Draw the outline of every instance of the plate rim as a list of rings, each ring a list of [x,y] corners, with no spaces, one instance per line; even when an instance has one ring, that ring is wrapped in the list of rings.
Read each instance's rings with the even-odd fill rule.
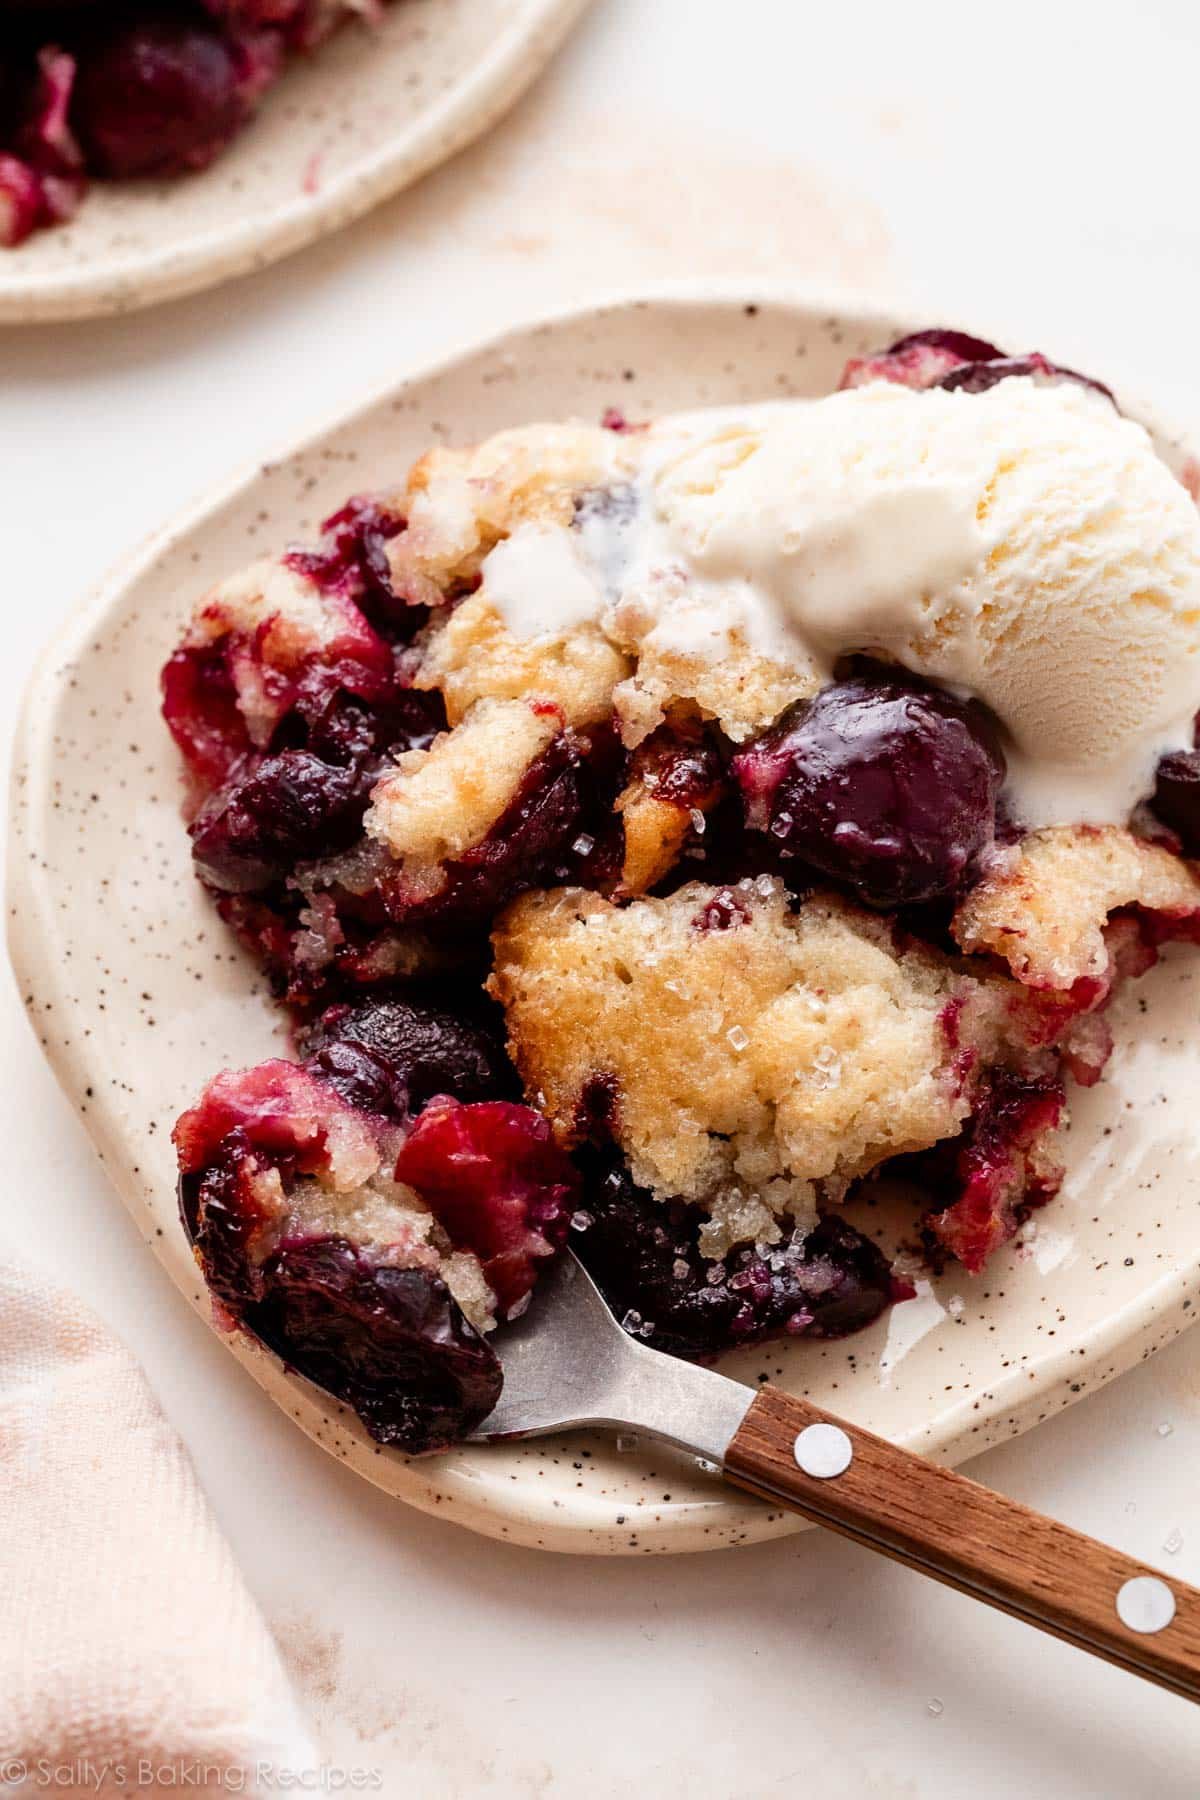
[[[580,304],[560,306],[486,335],[472,335],[371,389],[359,399],[208,489],[117,562],[59,625],[34,662],[14,733],[9,800],[7,944],[23,1007],[31,986],[61,1011],[71,1005],[54,904],[45,873],[58,706],[69,689],[66,673],[111,612],[164,555],[259,480],[264,466],[312,452],[323,439],[403,396],[408,387],[451,373],[461,364],[556,330],[583,329],[610,314],[674,306],[697,311],[758,305],[792,310],[799,322],[835,316],[858,329],[901,329],[928,310],[909,298],[893,304],[788,282],[726,278],[662,283]],[[612,1504],[587,1496],[574,1519],[533,1481],[518,1483],[516,1504],[506,1511],[503,1488],[462,1472],[462,1465],[488,1451],[474,1449],[420,1460],[383,1452],[393,1479],[379,1479],[366,1458],[338,1458],[397,1499],[505,1542],[582,1554],[696,1551],[773,1538],[807,1528],[805,1519],[720,1495],[711,1502],[686,1502],[639,1518],[636,1545]],[[1077,1344],[1067,1340],[980,1392],[969,1391],[897,1441],[951,1465],[1020,1433],[1080,1397],[1071,1387],[1081,1368]],[[1200,1319],[1200,1251],[1194,1265],[1167,1270],[1088,1333],[1086,1365],[1089,1395]],[[154,1238],[147,1245],[190,1304],[275,1402],[315,1441],[335,1453],[320,1425],[335,1411],[344,1425],[346,1411],[244,1334],[217,1331],[204,1295],[198,1296]],[[120,1126],[107,1095],[98,1093],[82,1115],[74,1103],[87,1065],[77,1044],[38,1038],[41,1049],[95,1147],[107,1174],[141,1229],[142,1198],[121,1183],[127,1157]],[[1190,442],[1120,384],[1135,412],[1177,442]],[[972,1417],[983,1400],[991,1403],[984,1426]],[[393,1478],[398,1464],[405,1470],[404,1492]]]
[[[175,249],[147,249],[124,260],[108,260],[100,270],[85,266],[20,280],[19,263],[12,279],[0,278],[0,326],[38,325],[130,315],[155,305],[192,295],[269,267],[360,218],[489,132],[542,72],[593,0],[521,0],[523,10],[466,74],[421,114],[417,128],[342,172],[314,195],[301,192],[270,209],[266,223],[253,212],[228,226],[209,229]],[[20,258],[20,248],[0,255]]]

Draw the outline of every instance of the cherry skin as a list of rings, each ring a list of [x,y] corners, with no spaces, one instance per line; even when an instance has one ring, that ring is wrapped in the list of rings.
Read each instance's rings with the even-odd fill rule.
[[[996,803],[1005,763],[982,709],[906,676],[883,674],[833,683],[812,700],[791,706],[768,732],[733,761],[749,828],[768,834],[783,862],[794,860],[845,884],[868,904],[889,908],[952,895],[994,835]]]
[[[235,46],[217,31],[180,21],[147,19],[126,25],[79,63],[72,118],[90,169],[109,178],[133,178],[205,167],[243,124],[249,110],[239,54]]]
[[[706,1363],[733,1348],[780,1336],[838,1339],[864,1328],[895,1302],[911,1297],[913,1289],[895,1276],[881,1250],[841,1216],[825,1215],[809,1233],[797,1225],[775,1246],[734,1245],[717,1264],[701,1255],[697,1238],[703,1218],[701,1209],[679,1203],[664,1205],[636,1186],[626,1169],[602,1152],[585,1154],[584,1228],[575,1235],[573,1246],[625,1328],[660,1350]]]
[[[1149,804],[1154,814],[1178,836],[1184,855],[1200,857],[1200,749],[1168,753],[1159,762],[1154,793]]]
[[[322,1076],[349,1104],[408,1122],[435,1096],[448,1095],[462,1102],[516,1098],[519,1084],[504,1051],[501,1031],[488,1029],[484,1021],[440,1007],[419,1005],[396,996],[368,999],[357,1005],[337,1004],[327,1009],[303,1037],[307,1065]]]

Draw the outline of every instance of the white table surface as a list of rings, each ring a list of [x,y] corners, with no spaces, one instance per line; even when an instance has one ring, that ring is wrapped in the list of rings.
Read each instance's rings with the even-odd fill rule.
[[[753,271],[917,296],[934,322],[1013,319],[1012,346],[1095,343],[1094,367],[1131,369],[1179,417],[1200,417],[1196,338],[1200,213],[1192,201],[1200,16],[1186,0],[1011,2],[986,16],[956,0],[897,7],[848,3],[820,8],[774,0],[598,0],[595,12],[522,110],[488,142],[352,230],[254,280],[128,320],[0,335],[4,696],[10,714],[38,643],[106,565],[206,485],[447,342],[557,301],[664,275]],[[1200,1714],[1178,1701],[822,1534],[692,1559],[553,1559],[475,1539],[379,1496],[306,1441],[242,1374],[149,1258],[35,1050],[9,980],[0,1006],[8,1235],[82,1288],[139,1353],[279,1636],[333,1763],[383,1770],[383,1791],[418,1799],[636,1794],[746,1800],[811,1790],[824,1800],[1193,1797],[1200,1791]],[[1025,1438],[977,1461],[981,1479],[1194,1581],[1200,1580],[1200,1333]]]

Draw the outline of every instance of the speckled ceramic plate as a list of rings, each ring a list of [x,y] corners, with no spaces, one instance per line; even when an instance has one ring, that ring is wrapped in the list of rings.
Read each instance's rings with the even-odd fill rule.
[[[366,212],[489,129],[540,71],[589,0],[395,0],[376,28],[349,25],[310,58],[296,58],[246,130],[208,171],[181,180],[95,185],[71,224],[36,234],[17,250],[0,251],[0,324],[69,319],[128,311],[200,289],[263,267]]]
[[[399,480],[412,458],[433,440],[467,441],[535,417],[596,417],[613,402],[637,414],[831,388],[846,356],[928,322],[788,299],[716,297],[710,292],[609,305],[511,332],[408,379],[267,466],[243,476],[161,534],[100,590],[49,651],[31,687],[16,749],[12,862],[12,955],[36,1032],[147,1240],[191,1302],[207,1316],[210,1308],[177,1219],[170,1124],[216,1070],[280,1053],[283,1031],[249,964],[234,947],[190,875],[176,757],[157,712],[157,673],[196,594],[254,552],[314,533],[317,521],[356,488]],[[951,1273],[865,1334],[827,1347],[796,1343],[731,1356],[727,1372],[752,1382],[766,1375],[906,1445],[950,1462],[1023,1430],[1154,1350],[1190,1322],[1200,1279],[1200,1156],[1194,1095],[1200,956],[1177,950],[1115,1009],[1116,1048],[1108,1080],[1074,1097],[1067,1186],[1025,1241],[998,1256],[983,1280]],[[796,1519],[737,1498],[670,1452],[576,1436],[504,1448],[473,1448],[414,1463],[374,1445],[351,1416],[242,1337],[226,1337],[231,1352],[314,1439],[378,1485],[409,1502],[500,1538],[572,1551],[696,1551],[795,1530]],[[1178,464],[1181,443],[1159,428],[1161,450]]]

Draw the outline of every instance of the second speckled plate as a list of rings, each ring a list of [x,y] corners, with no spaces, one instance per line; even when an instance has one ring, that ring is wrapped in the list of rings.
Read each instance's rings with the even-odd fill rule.
[[[176,755],[158,715],[158,672],[197,593],[252,554],[306,535],[352,490],[396,481],[431,441],[468,442],[520,421],[574,415],[593,420],[615,402],[633,415],[832,388],[846,356],[930,322],[778,297],[732,297],[705,291],[611,305],[518,330],[414,376],[191,512],[152,542],[87,605],[48,653],[31,688],[15,754],[12,955],[36,1032],[150,1246],[205,1317],[210,1307],[177,1218],[170,1125],[216,1070],[280,1053],[283,1030],[249,964],[234,947],[191,876]],[[1114,1009],[1116,1050],[1104,1083],[1074,1096],[1067,1185],[1026,1241],[999,1255],[981,1280],[952,1272],[864,1335],[826,1346],[796,1342],[735,1354],[724,1366],[749,1382],[767,1376],[903,1444],[951,1463],[1030,1426],[1163,1344],[1193,1319],[1200,1282],[1200,1154],[1193,1102],[1200,954],[1178,949]],[[389,1493],[474,1529],[525,1544],[587,1552],[690,1551],[781,1535],[802,1522],[737,1497],[672,1453],[575,1436],[501,1448],[472,1447],[415,1463],[375,1445],[349,1414],[246,1339],[225,1338],[246,1369],[315,1440]],[[1158,447],[1178,466],[1181,443],[1159,428]]]
[[[16,250],[0,250],[0,324],[70,319],[128,311],[192,292],[265,266],[362,215],[490,128],[543,68],[588,0],[397,0],[371,29],[351,23],[310,58],[296,58],[249,125],[210,169],[181,179],[95,185],[70,224],[37,233]]]

